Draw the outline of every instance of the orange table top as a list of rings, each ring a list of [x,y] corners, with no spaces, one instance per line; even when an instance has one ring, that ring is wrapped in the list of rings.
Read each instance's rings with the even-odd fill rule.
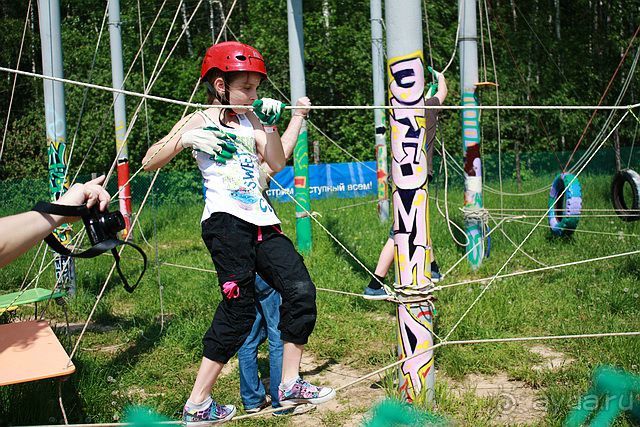
[[[75,372],[75,366],[69,362],[69,357],[48,323],[44,321],[29,321],[0,325],[0,386],[20,383],[68,375]]]

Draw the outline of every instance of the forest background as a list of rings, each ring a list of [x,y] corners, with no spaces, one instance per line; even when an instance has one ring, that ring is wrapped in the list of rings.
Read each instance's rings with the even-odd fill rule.
[[[479,3],[490,19],[479,22],[479,54],[480,80],[499,81],[501,105],[597,105],[640,20],[640,0],[526,0],[488,0]],[[371,105],[373,101],[369,1],[316,0],[304,2],[304,32],[307,93],[315,105]],[[196,11],[197,0],[167,0],[144,48],[144,63],[138,58],[126,83],[126,90],[142,92],[178,8],[177,22],[170,35],[170,45],[176,40],[189,16],[196,14],[150,93],[154,95],[187,101],[198,78],[202,58],[233,2],[204,0]],[[288,56],[286,0],[238,0],[221,40],[239,40],[257,47],[265,57],[271,80],[261,86],[261,95],[281,99],[290,94]],[[0,173],[1,180],[46,176],[47,161],[42,80],[18,75]],[[66,84],[67,142],[75,138],[75,153],[69,164],[73,173],[84,160],[83,173],[108,171],[115,155],[112,103],[112,93]],[[61,7],[65,78],[111,87],[111,69],[107,25],[93,63],[106,2],[94,0],[61,0]],[[572,150],[579,139],[592,111],[502,111],[501,115],[501,150],[510,153],[514,163],[503,165],[521,177],[520,154]],[[321,162],[351,161],[338,145],[360,160],[375,159],[373,111],[354,110],[313,110],[310,121],[338,144],[333,144],[312,125],[309,140],[319,142]],[[0,4],[0,15],[3,29],[0,33],[0,65],[15,69],[20,49],[25,18],[29,18],[19,69],[38,73],[42,71],[37,9],[27,13],[29,1],[3,0]],[[424,60],[440,71],[454,52],[458,2],[423,2]],[[164,136],[182,113],[183,107],[152,101],[148,103],[148,122],[139,119],[128,139],[131,168],[136,171],[149,144]],[[159,0],[137,1],[121,1],[123,52],[126,73],[150,25],[163,2]],[[451,153],[461,153],[459,112],[450,110],[441,114],[441,135]],[[482,118],[484,152],[497,152],[496,111],[485,111]],[[637,39],[603,103],[613,104],[639,45]],[[5,123],[9,107],[14,74],[4,73],[0,79],[0,116]],[[448,104],[459,104],[459,64],[457,53],[447,74],[450,93]],[[631,146],[637,136],[637,121],[627,120],[611,140],[623,146]],[[640,79],[634,77],[622,104],[632,104],[640,98]],[[185,171],[196,168],[187,156],[179,156],[165,169]],[[600,112],[585,137],[593,137],[607,114]],[[495,90],[482,90],[482,104],[496,104]],[[130,121],[139,99],[127,98],[127,116]],[[194,102],[206,102],[203,88],[196,95]],[[495,55],[496,71],[492,65],[489,29]]]

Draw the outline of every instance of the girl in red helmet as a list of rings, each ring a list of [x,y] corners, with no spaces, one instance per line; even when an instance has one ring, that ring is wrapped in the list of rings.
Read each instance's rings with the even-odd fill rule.
[[[292,243],[281,231],[280,221],[263,194],[260,163],[269,172],[277,172],[285,166],[286,157],[277,127],[284,104],[269,98],[258,99],[257,88],[267,74],[264,61],[260,53],[252,47],[238,42],[225,42],[210,46],[202,64],[201,82],[207,89],[211,108],[193,113],[179,121],[167,135],[149,149],[143,160],[145,170],[155,170],[165,165],[184,148],[191,148],[204,180],[205,192],[205,208],[201,219],[202,237],[211,254],[223,297],[217,308],[210,327],[203,337],[203,359],[192,391],[183,411],[183,421],[189,424],[204,422],[223,422],[231,419],[237,411],[233,405],[219,405],[210,397],[210,391],[223,367],[238,350],[248,335],[255,319],[254,284],[256,272],[282,296],[279,327],[284,345],[282,380],[279,389],[280,403],[285,406],[307,403],[320,404],[335,397],[334,389],[315,386],[299,378],[299,366],[303,350],[316,322],[315,287],[303,262]],[[297,109],[282,138],[288,148],[294,146],[289,139],[296,139],[308,109]],[[298,105],[308,105],[308,99]]]

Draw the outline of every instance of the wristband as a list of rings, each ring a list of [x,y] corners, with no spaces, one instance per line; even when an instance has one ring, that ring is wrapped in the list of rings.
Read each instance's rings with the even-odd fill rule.
[[[264,128],[265,133],[269,134],[274,133],[276,133],[278,128],[274,125],[265,125]]]

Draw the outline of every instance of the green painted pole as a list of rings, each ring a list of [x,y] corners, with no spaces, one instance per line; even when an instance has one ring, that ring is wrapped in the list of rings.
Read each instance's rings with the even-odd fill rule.
[[[296,225],[297,241],[299,250],[306,253],[312,249],[311,219],[306,212],[310,212],[310,196],[308,182],[308,142],[306,126],[305,124],[299,135],[297,143],[294,152],[294,184],[295,198],[302,207],[296,204]]]
[[[306,121],[302,126],[294,152],[294,195],[297,202],[296,207],[296,232],[298,249],[302,252],[309,252],[312,248],[311,220],[308,214],[311,210],[309,191],[308,164],[308,143]],[[287,0],[288,20],[288,35],[291,93],[291,99],[293,103],[306,94],[304,63],[304,46],[302,12],[302,0]]]

